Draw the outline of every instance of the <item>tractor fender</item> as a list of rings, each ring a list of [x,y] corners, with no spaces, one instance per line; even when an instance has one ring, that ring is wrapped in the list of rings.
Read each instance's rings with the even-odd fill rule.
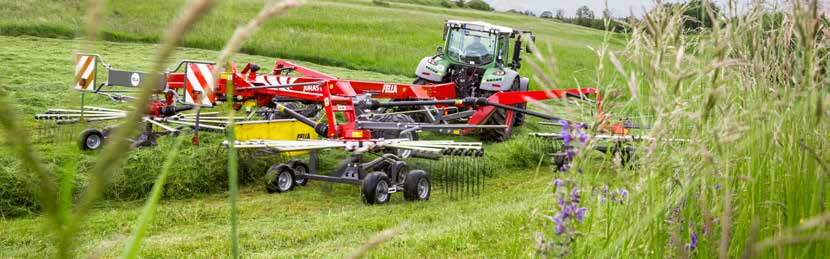
[[[510,91],[514,81],[519,78],[519,74],[517,71],[510,69],[505,69],[493,68],[486,71],[481,83],[479,87],[483,90],[494,91]],[[497,71],[501,71],[505,71],[503,76],[497,76],[493,74]]]
[[[416,76],[423,79],[433,82],[441,82],[446,73],[448,66],[442,63],[446,62],[439,62],[442,60],[440,58],[428,57],[424,57],[420,62],[416,70]],[[434,65],[429,63],[434,63]]]
[[[529,89],[529,78],[525,77],[520,77],[520,87],[519,91],[528,91]]]

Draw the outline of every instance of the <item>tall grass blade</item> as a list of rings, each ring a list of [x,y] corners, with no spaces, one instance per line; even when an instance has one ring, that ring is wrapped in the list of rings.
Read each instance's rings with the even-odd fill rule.
[[[150,194],[134,227],[133,232],[125,249],[122,257],[130,259],[137,258],[141,242],[152,220],[160,199],[169,174],[174,162],[177,160],[180,149],[186,135],[182,134],[176,138],[172,148],[167,152],[165,161],[161,172],[158,176],[154,184]]]

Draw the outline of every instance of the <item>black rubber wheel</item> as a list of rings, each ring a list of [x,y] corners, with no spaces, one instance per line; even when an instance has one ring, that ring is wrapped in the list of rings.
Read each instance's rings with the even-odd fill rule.
[[[89,128],[81,132],[78,142],[78,144],[81,150],[95,150],[100,149],[103,145],[105,139],[103,134],[100,130],[93,128]]]
[[[395,139],[399,139],[418,140],[419,138],[417,132],[409,132],[402,134],[402,130],[385,129],[387,130],[376,130],[372,132],[372,138]],[[401,123],[408,124],[415,123],[415,120],[405,114],[382,114],[373,117],[372,121],[376,122],[397,123]],[[402,158],[407,158],[411,156],[413,152],[410,150],[403,150],[391,149],[387,152],[393,153]]]
[[[524,125],[525,121],[525,114],[523,113],[514,112],[514,119],[513,126],[520,126]],[[513,83],[511,88],[511,92],[514,92],[521,91],[520,86],[520,80],[516,78]],[[526,109],[527,107],[527,103],[523,103],[515,105],[515,107],[522,109]]]
[[[389,179],[384,172],[372,172],[364,178],[361,190],[363,200],[368,204],[372,205],[377,204],[381,204],[385,203],[389,201],[391,197],[391,193],[389,193],[389,188],[391,185]]]
[[[421,85],[434,84],[434,83],[428,80],[419,77],[415,79],[412,84],[415,85]]]
[[[494,109],[493,113],[485,124],[488,125],[507,125],[507,128],[491,129],[482,129],[481,134],[482,139],[487,141],[498,142],[502,142],[510,139],[512,132],[513,127],[512,122],[508,123],[506,117],[507,117],[506,110],[498,108]]]
[[[293,170],[289,167],[282,164],[278,165],[275,165],[268,169],[266,176],[266,189],[268,193],[280,193],[289,191],[293,189],[295,185],[295,179]]]
[[[406,174],[404,184],[404,196],[407,201],[425,201],[429,199],[431,192],[431,181],[429,175],[425,171],[421,170],[413,170]]]
[[[397,161],[390,165],[384,170],[390,178],[391,182],[395,184],[401,184],[405,181],[405,176],[404,174],[408,171],[408,167],[406,161]]]
[[[308,179],[303,176],[310,173],[309,168],[304,162],[297,160],[295,160],[292,164],[292,168],[294,175],[294,179],[295,185],[300,186],[306,186]]]
[[[287,108],[295,111],[306,117],[315,118],[320,111],[320,107],[313,105],[308,105],[298,102],[288,102],[282,103],[282,102],[278,104],[280,104]],[[264,120],[268,120],[289,119],[293,119],[293,117],[285,113],[283,113],[275,109],[270,109],[261,114]]]

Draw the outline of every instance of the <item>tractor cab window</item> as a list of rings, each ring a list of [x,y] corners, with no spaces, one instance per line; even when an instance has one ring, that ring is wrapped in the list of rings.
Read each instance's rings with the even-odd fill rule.
[[[460,28],[456,28],[451,30],[448,40],[447,49],[449,57],[458,62],[473,65],[482,65],[489,64],[494,58],[498,35],[486,32],[464,29]]]

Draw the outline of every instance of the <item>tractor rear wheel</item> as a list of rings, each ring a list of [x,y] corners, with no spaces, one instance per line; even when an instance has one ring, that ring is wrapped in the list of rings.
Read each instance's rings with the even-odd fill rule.
[[[399,139],[418,140],[418,136],[417,132],[408,132],[402,134],[402,130],[386,129],[381,130],[376,130],[372,132],[373,138],[394,139]],[[382,114],[372,118],[372,121],[388,123],[397,123],[410,124],[415,123],[415,120],[405,114]],[[395,154],[402,158],[407,158],[412,155],[412,150],[397,150],[393,149],[389,151]]]
[[[404,184],[404,196],[406,200],[411,201],[425,201],[429,199],[431,192],[431,183],[429,175],[425,171],[421,170],[413,170],[406,174]]]
[[[381,172],[373,172],[366,176],[363,182],[361,190],[363,200],[368,204],[372,205],[377,204],[381,204],[385,203],[389,201],[391,197],[391,193],[389,193],[390,182],[388,178],[385,173]]]

